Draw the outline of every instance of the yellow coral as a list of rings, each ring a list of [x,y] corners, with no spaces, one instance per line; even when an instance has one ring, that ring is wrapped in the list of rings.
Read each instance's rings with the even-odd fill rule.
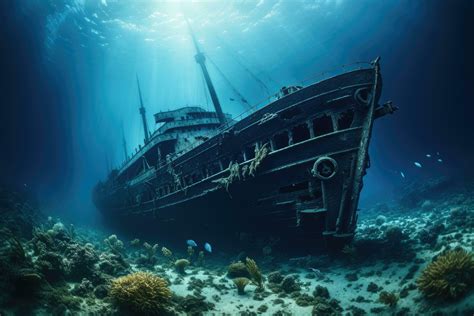
[[[228,267],[227,275],[231,278],[244,277],[250,277],[249,271],[248,270],[246,266],[243,262],[238,261],[238,262],[231,263]]]
[[[167,281],[151,273],[145,272],[137,272],[115,279],[111,282],[110,295],[119,306],[132,312],[147,315],[158,315],[166,310],[171,301],[172,292],[168,287]]]
[[[252,280],[258,287],[259,288],[263,288],[263,277],[255,261],[247,257],[246,260],[246,267],[250,275]]]
[[[233,279],[233,281],[237,288],[239,296],[240,295],[244,295],[245,293],[244,289],[250,282],[251,281],[247,278],[243,277],[241,277]]]
[[[430,298],[455,299],[460,297],[469,291],[474,286],[474,263],[473,254],[468,252],[463,249],[445,252],[447,253],[441,255],[434,261],[427,266],[417,281],[418,286],[423,294]]]

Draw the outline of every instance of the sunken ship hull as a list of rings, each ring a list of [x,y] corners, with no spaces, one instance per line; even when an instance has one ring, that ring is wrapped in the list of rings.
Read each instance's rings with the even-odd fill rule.
[[[283,242],[291,243],[303,240],[308,243],[322,239],[334,245],[343,245],[353,238],[357,221],[357,208],[363,177],[369,165],[368,148],[374,119],[394,111],[390,102],[382,106],[378,104],[382,85],[378,61],[367,67],[347,72],[292,92],[267,105],[241,120],[225,128],[209,139],[173,160],[164,162],[159,159],[156,167],[147,165],[136,179],[127,181],[111,176],[107,182],[97,185],[93,194],[95,203],[106,217],[125,224],[149,222],[158,235],[180,238],[205,238],[214,233],[223,236],[244,232],[279,237]],[[153,147],[152,141],[146,146]]]

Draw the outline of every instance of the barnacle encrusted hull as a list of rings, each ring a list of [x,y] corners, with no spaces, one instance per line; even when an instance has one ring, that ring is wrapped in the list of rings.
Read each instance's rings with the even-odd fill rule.
[[[150,165],[151,154],[157,151],[152,139],[143,149],[143,169],[130,179],[129,165],[111,175],[106,183],[99,184],[94,191],[94,201],[107,218],[131,225],[134,219],[155,219],[153,226],[163,236],[171,236],[178,231],[186,231],[187,236],[207,236],[213,231],[225,236],[237,232],[244,232],[279,235],[283,241],[310,240],[323,236],[328,240],[343,244],[352,238],[357,222],[357,208],[363,175],[369,164],[368,147],[374,119],[393,112],[395,108],[390,103],[380,106],[378,102],[381,90],[381,79],[378,61],[367,66],[338,75],[303,88],[298,87],[243,119],[227,127],[188,151],[164,162],[158,155],[156,166]]]

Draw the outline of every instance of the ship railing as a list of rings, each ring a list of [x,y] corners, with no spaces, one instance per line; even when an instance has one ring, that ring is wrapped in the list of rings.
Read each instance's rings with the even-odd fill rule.
[[[373,66],[372,62],[360,61],[359,62],[355,62],[336,67],[310,76],[298,82],[298,85],[305,86],[327,79],[345,72],[372,68]],[[241,119],[251,114],[257,110],[263,105],[267,104],[277,99],[280,95],[280,91],[277,92],[258,101],[248,109],[236,116],[232,122],[223,125],[219,127],[218,132],[222,132],[228,129]]]
[[[358,62],[350,63],[327,70],[308,77],[298,82],[299,85],[306,86],[317,83],[317,82],[331,78],[345,72],[353,71],[372,68],[373,66],[373,62],[360,61]],[[279,91],[258,101],[248,109],[236,116],[233,120],[226,123],[221,126],[216,130],[216,134],[221,133],[231,128],[236,122],[258,110],[261,106],[269,103],[277,99],[281,92]],[[158,169],[165,168],[181,155],[176,155],[176,157],[170,161],[164,164]],[[200,144],[193,144],[188,147],[187,150],[183,150],[184,153],[198,146]],[[131,159],[122,167],[122,171],[126,165],[128,165],[132,159]],[[139,151],[134,154],[137,154],[141,151]]]

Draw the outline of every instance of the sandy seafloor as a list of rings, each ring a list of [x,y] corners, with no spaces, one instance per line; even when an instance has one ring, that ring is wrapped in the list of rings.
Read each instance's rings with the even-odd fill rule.
[[[254,283],[246,286],[244,295],[238,295],[234,282],[227,274],[229,264],[238,260],[238,254],[225,254],[217,250],[212,254],[204,254],[204,261],[198,264],[197,253],[190,258],[191,264],[185,268],[185,275],[178,274],[172,263],[174,259],[187,257],[186,249],[169,249],[174,252],[172,257],[165,257],[161,250],[164,245],[143,247],[143,240],[133,246],[130,240],[111,239],[100,232],[76,228],[55,218],[33,214],[35,207],[28,206],[28,200],[6,190],[2,190],[1,262],[0,299],[0,315],[100,315],[131,314],[123,311],[109,294],[110,280],[138,271],[148,271],[168,280],[174,296],[167,311],[172,315],[398,315],[474,315],[474,292],[470,283],[467,292],[457,299],[427,298],[419,289],[416,282],[424,268],[438,255],[450,249],[462,248],[472,254],[474,242],[474,187],[473,183],[443,187],[440,183],[415,189],[400,200],[376,205],[370,209],[362,210],[354,243],[337,256],[322,254],[290,258],[267,246],[262,254],[254,257],[264,277],[264,289],[259,291]],[[393,307],[378,300],[382,291],[395,294],[398,299]],[[13,254],[12,249],[18,249],[18,242],[24,250],[23,257]],[[118,250],[111,243],[117,243]],[[244,261],[245,255],[239,254]]]

